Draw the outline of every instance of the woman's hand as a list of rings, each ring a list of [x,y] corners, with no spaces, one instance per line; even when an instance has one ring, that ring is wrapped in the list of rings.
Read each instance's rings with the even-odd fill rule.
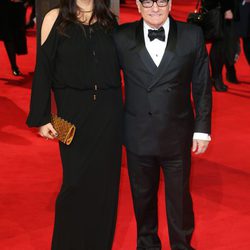
[[[47,123],[49,124],[44,125],[39,128],[39,132],[40,136],[41,136],[47,139],[53,139],[58,136],[58,134],[54,128],[51,123]]]

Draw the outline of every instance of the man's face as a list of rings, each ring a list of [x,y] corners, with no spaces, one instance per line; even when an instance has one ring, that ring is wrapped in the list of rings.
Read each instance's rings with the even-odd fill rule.
[[[167,6],[163,7],[159,7],[155,1],[153,5],[151,8],[147,8],[143,7],[142,3],[138,0],[136,0],[138,10],[144,20],[150,27],[158,29],[159,28],[164,24],[168,17],[171,9],[171,0],[168,2]]]

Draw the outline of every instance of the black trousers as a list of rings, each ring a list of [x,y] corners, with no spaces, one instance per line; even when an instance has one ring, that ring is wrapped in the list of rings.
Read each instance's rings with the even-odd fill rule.
[[[192,201],[189,189],[189,183],[191,159],[190,152],[183,156],[183,155],[173,157],[139,156],[131,152],[127,151],[128,168],[133,199],[134,208],[137,224],[137,250],[161,250],[161,242],[158,236],[158,219],[157,196],[159,184],[160,172],[161,166],[164,174],[165,184],[165,195],[169,234],[170,244],[172,250],[189,250],[193,249],[190,244],[191,239],[194,228],[194,218]]]
[[[210,54],[211,71],[213,79],[221,78],[222,74],[223,67],[224,65],[228,67],[234,65],[235,61],[234,61],[238,48],[238,38],[235,33],[235,30],[234,25],[232,21],[224,21],[223,29],[224,35],[224,37],[213,42],[211,47]]]
[[[12,40],[7,40],[9,41],[4,41],[4,45],[7,52],[7,53],[9,60],[12,69],[15,70],[18,68],[16,62],[16,57],[15,42]]]

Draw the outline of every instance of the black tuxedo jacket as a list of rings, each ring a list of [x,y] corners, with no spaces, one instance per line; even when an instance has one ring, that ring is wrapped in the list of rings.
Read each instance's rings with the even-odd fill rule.
[[[124,74],[125,86],[125,131],[124,142],[128,150],[139,155],[171,156],[181,153],[185,153],[189,150],[192,143],[193,131],[197,132],[210,133],[211,113],[211,87],[209,77],[209,65],[207,52],[205,46],[202,32],[199,27],[188,24],[175,21],[170,17],[170,28],[166,51],[158,68],[154,63],[145,46],[143,31],[143,20],[120,26],[114,34],[114,38],[118,53],[120,64]],[[193,110],[191,99],[191,88],[195,109],[195,117]]]

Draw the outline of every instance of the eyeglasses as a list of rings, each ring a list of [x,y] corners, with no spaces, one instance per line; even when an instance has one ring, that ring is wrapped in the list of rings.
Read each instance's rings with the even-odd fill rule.
[[[144,8],[149,8],[153,7],[154,3],[156,2],[158,7],[166,7],[168,4],[169,0],[139,0]]]

